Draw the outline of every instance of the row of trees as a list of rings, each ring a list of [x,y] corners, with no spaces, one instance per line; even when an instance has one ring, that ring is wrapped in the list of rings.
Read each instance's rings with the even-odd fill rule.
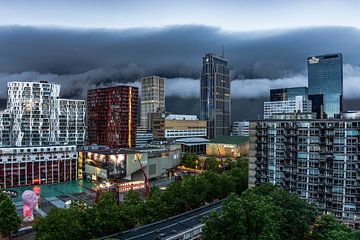
[[[247,187],[247,183],[248,165],[246,161],[241,161],[230,170],[220,174],[211,171],[207,171],[200,175],[186,176],[182,181],[171,183],[165,191],[161,191],[156,188],[152,188],[149,195],[144,201],[139,193],[131,191],[125,197],[124,202],[120,205],[116,203],[114,196],[107,194],[101,197],[98,204],[85,208],[73,207],[69,209],[55,209],[51,211],[47,217],[38,220],[35,225],[35,229],[37,233],[37,239],[45,240],[50,239],[54,240],[59,239],[86,239],[103,236],[122,231],[163,219],[202,206],[204,203],[225,198],[231,193],[241,194]]]
[[[280,239],[297,240],[305,239],[310,240],[351,240],[360,239],[360,232],[352,230],[345,225],[340,223],[331,215],[320,215],[315,206],[311,205],[299,198],[296,194],[290,193],[282,188],[273,186],[269,184],[265,184],[255,188],[246,191],[239,197],[235,194],[231,194],[224,205],[221,213],[213,213],[210,218],[206,221],[204,232],[204,239],[211,240],[222,240],[240,239],[248,240],[253,239],[276,240]]]
[[[20,217],[17,216],[16,209],[12,202],[12,201],[5,193],[1,192],[0,193],[0,232],[1,236],[5,237],[9,237],[11,240],[11,235],[13,231],[17,231],[21,225],[21,221]]]

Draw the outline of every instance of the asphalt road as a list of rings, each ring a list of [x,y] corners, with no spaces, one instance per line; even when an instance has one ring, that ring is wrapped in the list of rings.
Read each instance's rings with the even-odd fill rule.
[[[203,222],[204,217],[209,216],[212,211],[220,211],[222,207],[222,201],[221,201],[184,213],[164,220],[140,227],[118,234],[112,235],[107,237],[107,238],[123,240],[142,240],[163,239],[187,230]]]

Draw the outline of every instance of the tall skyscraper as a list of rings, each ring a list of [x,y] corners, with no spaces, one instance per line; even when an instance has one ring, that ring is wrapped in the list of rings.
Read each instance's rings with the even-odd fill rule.
[[[59,99],[60,89],[60,85],[42,81],[40,82],[8,82],[8,96],[7,107],[4,111],[0,113],[0,188],[7,188],[28,185],[54,183],[68,181],[72,181],[77,179],[77,145],[83,145],[85,137],[85,100]]]
[[[9,136],[4,136],[0,146],[41,146],[61,144],[68,144],[83,145],[85,137],[85,100],[59,99],[60,91],[60,85],[56,84],[51,84],[45,81],[39,82],[8,82],[8,95],[7,108],[1,115],[0,125],[4,127],[0,132]]]
[[[200,89],[201,89],[200,100],[200,120],[208,120],[208,137],[211,139],[221,136],[226,136],[230,135],[231,117],[231,106],[230,87],[231,83],[230,78],[228,61],[222,56],[217,56],[214,54],[210,53],[203,56],[203,63],[202,67]]]
[[[149,129],[149,114],[152,113],[161,112],[165,111],[165,89],[164,87],[165,83],[165,79],[158,76],[150,76],[141,79],[141,105],[140,124],[142,128]]]
[[[135,143],[137,116],[138,94],[138,88],[129,86],[117,86],[113,87],[103,88],[89,90],[87,96],[87,130],[88,134],[86,143],[91,144],[106,145],[114,148],[129,147],[134,147]]]
[[[307,120],[298,119],[294,120],[274,120],[254,121],[250,123],[249,188],[267,182],[281,186],[288,190],[313,203],[324,213],[332,213],[340,220],[353,226],[360,226],[360,200],[358,196],[360,189],[359,183],[360,175],[359,167],[360,163],[358,152],[359,145],[360,119],[311,119]]]
[[[309,99],[312,100],[312,104],[313,112],[316,112],[318,118],[335,118],[341,113],[342,109],[343,83],[343,65],[342,56],[339,52],[338,54],[331,54],[318,56],[314,56],[308,57],[308,87]]]

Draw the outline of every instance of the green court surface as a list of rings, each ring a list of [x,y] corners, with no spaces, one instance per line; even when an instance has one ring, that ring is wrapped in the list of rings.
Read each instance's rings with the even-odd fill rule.
[[[68,182],[52,184],[37,185],[41,189],[40,193],[41,197],[45,198],[71,194],[85,192],[90,192],[85,187],[95,189],[95,184],[90,182],[86,182],[82,180]],[[15,202],[20,202],[22,193],[27,190],[33,190],[34,186],[27,186],[23,187],[9,188],[9,190],[13,190],[18,192],[18,196],[17,197],[12,199],[14,203]]]

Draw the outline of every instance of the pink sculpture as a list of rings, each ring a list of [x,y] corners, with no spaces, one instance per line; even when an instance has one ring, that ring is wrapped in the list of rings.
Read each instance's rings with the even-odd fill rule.
[[[23,209],[23,217],[24,217],[23,221],[26,222],[30,222],[34,220],[33,211],[33,210],[36,205],[38,201],[38,197],[37,196],[34,192],[30,190],[25,190],[22,195]]]

